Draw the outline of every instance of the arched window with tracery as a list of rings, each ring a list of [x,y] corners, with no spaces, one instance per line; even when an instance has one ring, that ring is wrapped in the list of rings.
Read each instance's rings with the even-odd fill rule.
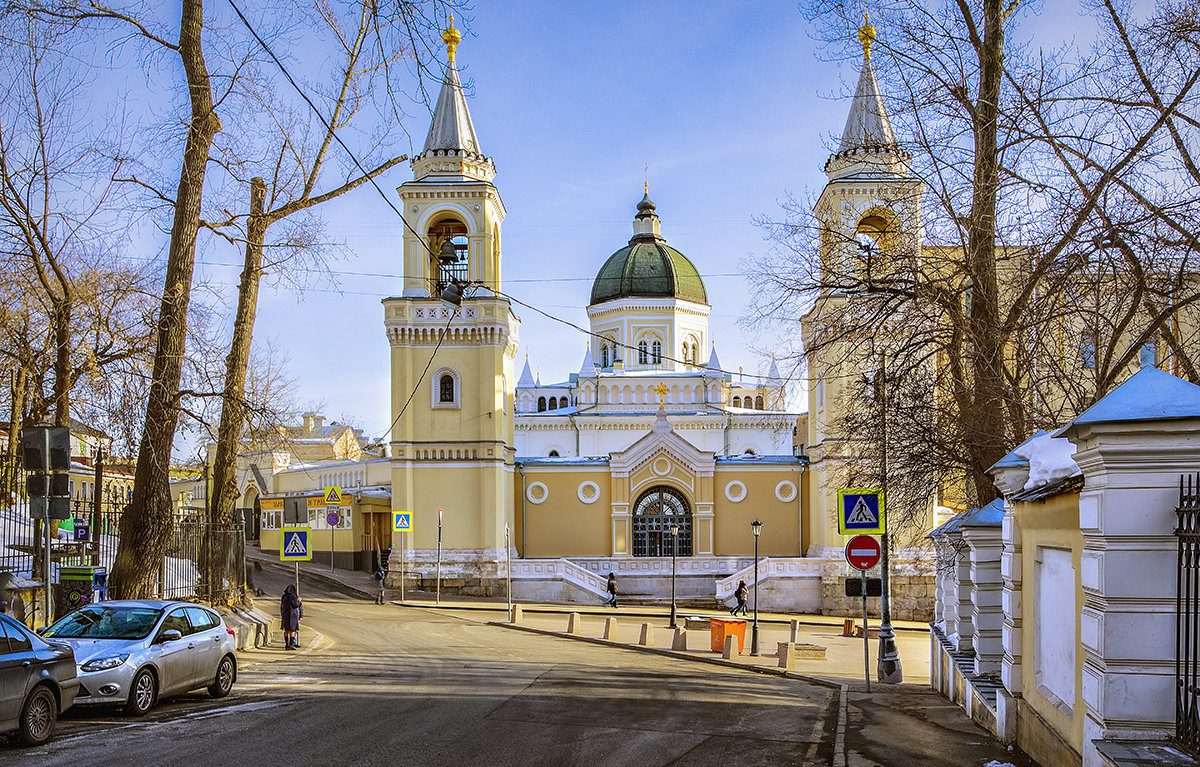
[[[453,403],[455,400],[455,389],[453,375],[445,374],[441,376],[439,383],[439,402],[444,403]]]
[[[656,339],[652,344],[652,362],[655,364],[661,364],[662,360],[662,342]]]
[[[643,340],[638,342],[638,362],[643,365],[648,364],[648,347],[647,342]]]
[[[601,344],[601,356],[602,368],[610,368],[610,350],[608,344]]]
[[[694,343],[691,346],[691,360],[692,364],[697,365],[699,364],[698,359],[698,345]]]
[[[671,557],[673,550],[679,556],[693,556],[692,512],[686,497],[676,489],[665,486],[658,486],[643,493],[634,506],[632,519],[633,533],[633,555],[643,557]],[[672,536],[672,527],[677,528],[677,537]]]
[[[431,398],[431,404],[434,409],[455,409],[461,406],[461,382],[458,372],[447,366],[433,372],[430,378]]]

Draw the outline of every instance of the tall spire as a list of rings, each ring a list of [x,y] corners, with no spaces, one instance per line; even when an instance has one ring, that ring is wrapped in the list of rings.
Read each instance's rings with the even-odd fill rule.
[[[431,174],[463,176],[490,182],[495,174],[494,162],[481,152],[456,65],[456,49],[461,41],[461,32],[454,27],[451,15],[448,27],[441,35],[446,46],[448,59],[441,87],[423,150],[413,161],[414,177],[419,179]]]
[[[877,29],[870,24],[869,15],[865,15],[864,23],[857,31],[857,38],[863,48],[863,61],[859,78],[837,152],[826,164],[826,171],[832,178],[844,176],[864,169],[860,165],[864,161],[875,167],[868,170],[896,172],[896,163],[906,166],[901,171],[906,175],[909,155],[901,149],[895,137],[874,70],[871,55],[872,47],[877,35]]]

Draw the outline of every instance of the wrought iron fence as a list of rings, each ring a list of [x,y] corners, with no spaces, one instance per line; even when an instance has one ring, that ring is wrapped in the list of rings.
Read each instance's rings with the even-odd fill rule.
[[[1200,753],[1200,475],[1181,475],[1179,504],[1177,508],[1178,524],[1175,533],[1178,544],[1176,665],[1176,739],[1181,746],[1194,753]]]
[[[171,532],[167,550],[159,565],[155,592],[159,597],[208,603],[231,602],[241,598],[245,579],[245,528],[239,523],[226,527],[213,525],[203,513],[175,511],[170,517]],[[99,566],[111,573],[120,537],[120,523],[128,504],[127,500],[105,492],[101,470],[95,474],[99,481],[88,498],[72,499],[70,519],[49,521],[53,525],[50,548],[52,579],[60,566]],[[45,535],[39,524],[29,517],[29,502],[24,493],[24,474],[19,463],[0,461],[0,572],[10,572],[37,582],[41,581]]]

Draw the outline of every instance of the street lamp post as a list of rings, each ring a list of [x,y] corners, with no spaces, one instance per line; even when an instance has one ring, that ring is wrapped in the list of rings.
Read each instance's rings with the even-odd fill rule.
[[[751,524],[754,538],[754,616],[752,630],[751,655],[759,656],[759,610],[757,596],[759,577],[759,539],[763,523],[756,518]]]
[[[506,589],[509,615],[512,615],[511,566],[510,529],[510,524],[506,522],[505,527],[506,570]]]
[[[677,523],[673,523],[671,527],[672,540],[673,544],[672,557],[672,578],[670,622],[670,628],[674,629],[678,627],[677,622],[676,583],[676,566],[678,546],[677,542],[679,527]]]
[[[880,539],[881,557],[881,613],[879,637],[879,645],[877,653],[877,676],[879,681],[886,684],[896,684],[903,681],[903,671],[891,621],[890,606],[889,538],[887,531],[885,515],[884,531]],[[887,501],[888,483],[887,452],[887,426],[886,361],[881,359],[878,377],[878,399],[880,403],[881,449],[881,488],[883,492],[883,502]]]

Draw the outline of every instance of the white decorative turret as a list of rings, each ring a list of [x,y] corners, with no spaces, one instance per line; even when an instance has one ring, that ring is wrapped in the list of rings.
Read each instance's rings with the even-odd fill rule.
[[[523,370],[517,384],[518,387],[524,388],[535,387],[535,382],[532,373],[528,357],[527,354]]]
[[[596,376],[596,370],[592,356],[589,342],[579,373],[580,376]]]

